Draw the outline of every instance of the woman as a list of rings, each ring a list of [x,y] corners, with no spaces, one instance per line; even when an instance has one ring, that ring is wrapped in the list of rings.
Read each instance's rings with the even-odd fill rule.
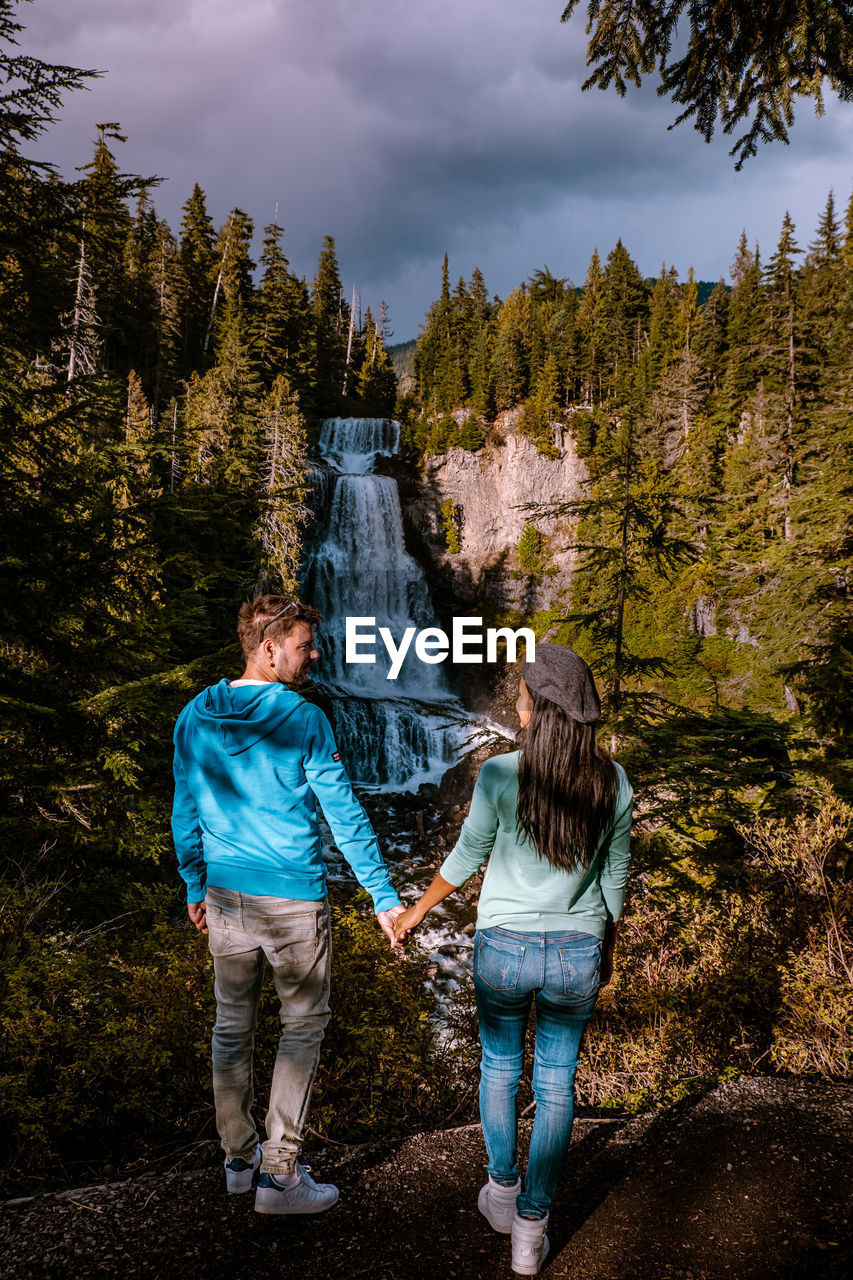
[[[474,946],[474,980],[482,1045],[480,1111],[488,1159],[488,1181],[479,1194],[478,1207],[495,1230],[512,1235],[512,1269],[519,1274],[537,1274],[548,1251],[546,1222],[570,1139],[573,1115],[573,1083],[582,1036],[601,986],[611,977],[616,924],[621,912],[629,855],[632,790],[623,770],[597,746],[594,724],[600,717],[600,703],[590,669],[570,648],[547,642],[537,645],[535,662],[524,664],[516,708],[525,733],[523,750],[487,759],[481,769],[460,838],[420,900],[397,918],[395,932],[400,940],[420,924],[427,912],[473,875],[491,852],[480,898]],[[536,1035],[533,1078],[536,1111],[523,1190],[516,1162],[516,1095],[521,1074],[526,1023],[532,1001],[536,1003]]]

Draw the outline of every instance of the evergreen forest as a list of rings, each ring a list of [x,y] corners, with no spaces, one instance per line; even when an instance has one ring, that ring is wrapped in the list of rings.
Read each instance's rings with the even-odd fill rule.
[[[281,224],[267,224],[254,262],[254,219],[239,206],[217,227],[196,184],[174,229],[156,214],[157,177],[123,172],[121,124],[101,122],[73,180],[26,153],[90,73],[29,58],[14,0],[0,0],[0,499],[2,503],[2,854],[0,874],[0,1196],[216,1157],[207,1057],[213,998],[206,945],[188,924],[169,831],[172,725],[181,706],[203,686],[240,667],[233,624],[239,602],[257,590],[297,588],[302,550],[310,533],[309,455],[321,421],[331,415],[398,416],[413,476],[424,457],[456,448],[480,453],[509,418],[547,458],[569,443],[588,474],[584,500],[532,509],[518,563],[534,578],[548,573],[548,547],[536,521],[558,515],[580,558],[563,607],[507,618],[484,599],[483,613],[574,644],[593,664],[606,697],[606,735],[635,783],[638,823],[636,864],[617,978],[601,1007],[579,1085],[581,1103],[626,1109],[670,1102],[711,1080],[765,1070],[840,1077],[850,1071],[853,640],[850,605],[853,522],[853,204],[839,213],[832,196],[808,242],[786,216],[775,251],[764,258],[744,233],[728,280],[707,287],[669,267],[647,280],[620,241],[577,285],[540,268],[501,302],[478,273],[451,287],[448,263],[416,344],[413,377],[396,386],[387,309],[345,299],[333,237],[323,239],[313,280],[292,271]],[[335,1003],[316,1088],[312,1125],[339,1141],[361,1141],[474,1118],[475,1039],[464,1000],[455,1012],[453,1047],[435,1033],[423,959],[392,956],[359,897],[335,891]],[[274,1017],[267,992],[265,1053],[270,1062]],[[446,511],[450,560],[459,542]]]

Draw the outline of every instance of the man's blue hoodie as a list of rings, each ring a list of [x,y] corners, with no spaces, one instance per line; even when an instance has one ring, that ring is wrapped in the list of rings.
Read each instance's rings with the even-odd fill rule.
[[[175,792],[172,825],[180,872],[186,883],[189,903],[203,900],[206,884],[247,894],[315,901],[326,896],[325,870],[315,802],[319,800],[339,849],[380,912],[399,903],[371,826],[342,765],[328,721],[321,710],[281,683],[232,685],[225,679],[201,692],[181,711],[174,733]]]

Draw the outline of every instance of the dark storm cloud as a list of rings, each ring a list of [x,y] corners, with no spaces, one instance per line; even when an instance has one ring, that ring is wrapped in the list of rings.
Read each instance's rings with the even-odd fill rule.
[[[156,203],[174,227],[193,181],[202,183],[217,221],[237,203],[264,225],[277,205],[295,269],[310,276],[323,233],[335,234],[346,279],[356,279],[367,302],[389,296],[399,338],[411,335],[437,286],[441,255],[448,248],[454,274],[482,266],[490,288],[503,294],[545,261],[558,273],[582,279],[594,245],[606,253],[620,234],[645,272],[655,272],[663,259],[715,277],[725,270],[743,225],[768,248],[786,207],[806,223],[806,237],[831,184],[847,200],[850,111],[832,107],[827,120],[815,124],[803,108],[791,149],[768,148],[744,175],[733,176],[725,142],[707,148],[688,127],[666,132],[674,110],[649,88],[624,100],[594,91],[582,95],[585,38],[582,21],[560,25],[561,2],[550,0],[376,0],[357,6],[338,0],[181,0],[38,0],[22,7],[26,47],[45,57],[109,71],[90,93],[73,95],[45,150],[67,170],[86,161],[96,120],[119,120],[130,138],[119,159],[130,170],[167,176]]]

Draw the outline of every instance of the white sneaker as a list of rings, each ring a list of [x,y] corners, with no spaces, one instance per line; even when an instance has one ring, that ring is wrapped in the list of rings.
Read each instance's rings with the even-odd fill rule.
[[[511,1228],[511,1240],[512,1250],[511,1267],[515,1273],[525,1275],[536,1275],[549,1252],[549,1241],[545,1233],[548,1220],[548,1214],[541,1220],[526,1219],[515,1214]]]
[[[244,1193],[251,1189],[254,1173],[261,1163],[261,1147],[258,1143],[253,1159],[249,1162],[239,1157],[225,1160],[226,1189],[229,1194]]]
[[[478,1209],[496,1231],[508,1235],[511,1231],[516,1208],[516,1202],[521,1186],[520,1177],[513,1186],[505,1186],[496,1182],[489,1176],[487,1184],[482,1187],[478,1199]]]
[[[295,1180],[281,1183],[272,1174],[262,1173],[258,1182],[254,1207],[257,1212],[271,1214],[313,1214],[322,1212],[332,1207],[339,1198],[338,1188],[330,1184],[316,1183],[310,1176],[309,1167],[297,1163]]]

